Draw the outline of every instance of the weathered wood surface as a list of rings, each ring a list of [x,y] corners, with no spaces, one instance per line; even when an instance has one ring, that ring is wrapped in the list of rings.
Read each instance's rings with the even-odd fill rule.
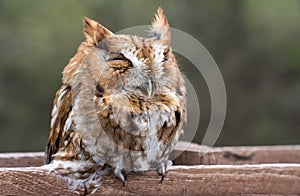
[[[276,146],[242,147],[216,147],[212,148],[205,154],[202,153],[206,151],[207,147],[192,143],[193,144],[189,144],[185,142],[179,142],[176,147],[173,154],[177,158],[174,160],[174,164],[179,165],[213,165],[217,164],[226,165],[250,164],[269,163],[300,163],[300,145],[286,146]],[[39,166],[43,165],[43,161],[44,155],[42,152],[32,152],[30,153],[0,153],[0,167],[22,167]]]
[[[170,170],[161,185],[160,178],[155,171],[151,171],[142,173],[133,173],[129,174],[125,188],[119,179],[115,179],[112,175],[103,176],[101,180],[101,185],[95,195],[141,195],[246,195],[260,194],[289,195],[300,195],[300,146],[273,146],[251,147],[224,147],[212,148],[207,153],[207,147],[181,142],[175,148],[174,155],[180,155],[173,161],[181,166],[175,166]],[[77,193],[70,190],[64,181],[60,177],[37,166],[43,165],[43,153],[0,153],[0,195],[73,195]],[[185,166],[187,165],[197,165],[195,166]]]
[[[187,144],[184,142],[179,142],[174,152],[176,155],[181,154],[174,160],[174,164],[183,165],[212,165],[216,164],[227,165],[251,164],[270,163],[300,163],[300,145],[270,146],[247,146],[225,147],[216,147],[210,148],[193,143]],[[180,149],[185,149],[184,152]],[[208,152],[204,154],[203,152]],[[186,149],[186,145],[188,148]],[[206,150],[209,149],[209,151]]]
[[[262,164],[260,165],[247,165],[231,166],[225,165],[203,166],[175,166],[169,171],[162,184],[156,172],[152,171],[136,174],[130,174],[127,179],[127,183],[124,187],[120,180],[116,179],[111,176],[103,176],[101,180],[102,184],[94,195],[232,195],[263,194],[286,195],[300,195],[300,164]],[[36,167],[32,168],[0,168],[0,195],[75,195],[74,191],[69,190],[65,182],[55,175]]]
[[[39,166],[43,165],[44,153],[40,152],[26,152],[22,153],[0,153],[0,167],[28,167]]]

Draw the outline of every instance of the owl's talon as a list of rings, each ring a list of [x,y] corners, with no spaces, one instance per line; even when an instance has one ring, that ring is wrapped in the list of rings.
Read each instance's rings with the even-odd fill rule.
[[[124,180],[126,181],[128,176],[125,170],[124,175]]]
[[[157,171],[161,177],[160,183],[164,182],[163,181],[167,171],[169,170],[172,165],[172,161],[168,160],[163,160],[165,161],[157,162],[155,165],[155,167]]]
[[[123,186],[126,186],[126,181],[127,183],[126,179],[127,181],[127,176],[128,176],[126,171],[124,169],[123,172],[123,178],[124,176]]]
[[[162,175],[161,178],[160,182],[162,185],[162,183],[164,179],[165,175]]]
[[[114,171],[115,176],[120,179],[123,183],[123,186],[127,185],[126,184],[127,175],[125,171],[121,169],[117,168],[115,168]]]

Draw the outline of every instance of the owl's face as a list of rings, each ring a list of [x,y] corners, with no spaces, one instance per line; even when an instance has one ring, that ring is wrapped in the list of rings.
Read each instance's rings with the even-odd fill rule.
[[[87,59],[88,66],[93,67],[92,76],[98,83],[97,88],[104,94],[110,95],[112,94],[129,97],[133,94],[146,99],[152,99],[163,92],[173,91],[182,95],[185,89],[181,89],[178,85],[181,75],[176,61],[170,47],[171,37],[170,27],[166,18],[162,11],[156,17],[152,24],[153,38],[146,38],[130,35],[118,35],[114,34],[98,23],[88,18],[84,18],[85,33],[87,40],[94,46]]]
[[[134,93],[134,94],[147,99],[151,99],[162,92],[173,91],[177,81],[176,76],[178,76],[179,72],[178,66],[169,45],[164,45],[161,41],[154,38],[143,38],[135,36],[125,35],[112,35],[99,42],[95,48],[91,53],[91,65],[99,66],[100,70],[98,77],[99,85],[104,92],[108,94],[116,93],[129,96]]]

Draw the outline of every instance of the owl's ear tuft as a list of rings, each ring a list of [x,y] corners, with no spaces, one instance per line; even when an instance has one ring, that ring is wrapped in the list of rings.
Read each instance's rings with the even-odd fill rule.
[[[166,16],[164,13],[163,9],[160,7],[158,7],[157,12],[152,23],[152,30],[151,28],[154,37],[158,40],[161,40],[163,44],[163,45],[170,46],[171,38],[171,32],[169,24]]]
[[[103,26],[101,25],[97,22],[87,17],[84,17],[83,19],[83,23],[84,29],[83,31],[87,41],[90,44],[95,45],[100,41],[105,38],[111,35],[113,35],[113,33]]]

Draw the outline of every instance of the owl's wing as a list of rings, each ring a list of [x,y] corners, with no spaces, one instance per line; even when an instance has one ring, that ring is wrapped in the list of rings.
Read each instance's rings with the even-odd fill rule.
[[[70,116],[72,110],[72,106],[73,100],[72,91],[70,86],[62,85],[60,89],[56,92],[56,98],[55,96],[51,117],[51,121],[50,134],[48,138],[48,142],[45,151],[45,163],[47,164],[51,162],[53,158],[52,156],[63,146],[64,141],[68,138],[68,133],[69,135],[72,131],[71,129],[75,126],[72,126],[73,123]]]

